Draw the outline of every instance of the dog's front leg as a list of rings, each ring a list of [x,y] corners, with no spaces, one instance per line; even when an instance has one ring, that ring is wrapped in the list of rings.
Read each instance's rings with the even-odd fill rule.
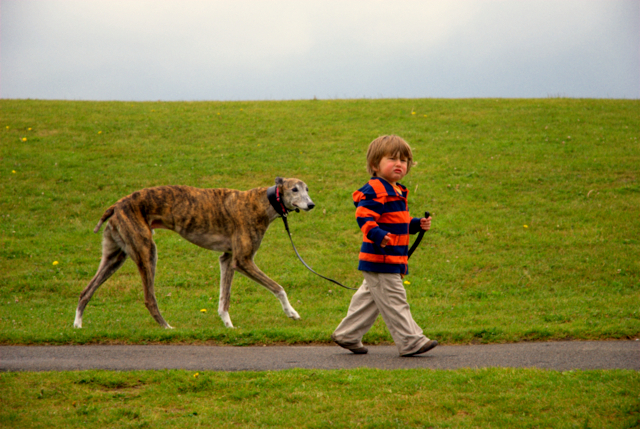
[[[279,300],[286,315],[295,320],[299,320],[300,316],[291,305],[284,289],[277,283],[261,271],[249,257],[245,259],[237,259],[234,263],[234,268],[249,278],[270,290]]]
[[[274,295],[278,298],[281,303],[283,310],[287,316],[295,320],[300,320],[301,318],[297,312],[291,305],[288,299],[288,297],[284,289],[282,287],[279,292],[274,292]]]
[[[233,328],[233,326],[228,312],[230,303],[230,296],[231,286],[234,274],[234,270],[231,268],[232,256],[230,253],[225,253],[219,258],[220,268],[220,292],[218,313],[226,327]]]

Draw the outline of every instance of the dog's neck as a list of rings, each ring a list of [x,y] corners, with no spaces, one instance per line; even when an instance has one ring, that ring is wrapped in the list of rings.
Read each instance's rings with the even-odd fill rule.
[[[287,216],[288,212],[287,208],[285,207],[281,192],[277,185],[267,188],[267,197],[271,207],[275,212],[278,217]]]
[[[276,219],[282,217],[280,216],[279,216],[273,207],[269,206],[266,210],[266,214],[268,218],[268,223],[270,224]]]

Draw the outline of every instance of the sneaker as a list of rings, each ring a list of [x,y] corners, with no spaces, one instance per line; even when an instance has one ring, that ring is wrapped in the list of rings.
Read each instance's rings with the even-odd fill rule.
[[[437,346],[438,344],[439,343],[435,340],[430,340],[418,350],[415,352],[402,355],[402,357],[408,357],[417,355],[425,353],[431,350]]]
[[[369,350],[365,347],[352,348],[339,342],[335,339],[333,335],[332,334],[331,338],[337,345],[350,351],[355,354],[367,354]]]
[[[358,347],[360,348],[351,349],[347,349],[350,350],[352,353],[357,354],[366,354],[368,353],[368,349],[365,347]],[[348,348],[339,344],[337,344],[344,348]]]

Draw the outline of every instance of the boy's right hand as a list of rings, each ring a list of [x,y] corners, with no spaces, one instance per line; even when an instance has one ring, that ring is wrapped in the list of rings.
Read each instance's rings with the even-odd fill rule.
[[[391,240],[391,234],[387,234],[383,239],[380,245],[382,247],[386,247],[386,246]]]
[[[426,231],[430,230],[431,225],[431,221],[432,219],[430,215],[428,218],[422,218],[420,221],[420,226],[422,229],[422,230]]]

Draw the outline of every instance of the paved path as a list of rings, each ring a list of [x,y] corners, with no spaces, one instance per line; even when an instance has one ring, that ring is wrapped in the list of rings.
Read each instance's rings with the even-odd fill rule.
[[[452,346],[439,346],[425,355],[407,358],[399,358],[395,346],[370,346],[368,355],[355,355],[336,346],[296,346],[250,347],[169,345],[65,346],[0,346],[0,371],[62,371],[96,369],[115,370],[178,369],[228,371],[249,371],[280,370],[292,368],[325,369],[353,368],[362,367],[388,369],[428,368],[435,369],[498,367],[532,367],[557,370],[586,369],[625,369],[640,370],[640,341],[612,341],[590,342],[571,341],[567,342],[554,342]]]

